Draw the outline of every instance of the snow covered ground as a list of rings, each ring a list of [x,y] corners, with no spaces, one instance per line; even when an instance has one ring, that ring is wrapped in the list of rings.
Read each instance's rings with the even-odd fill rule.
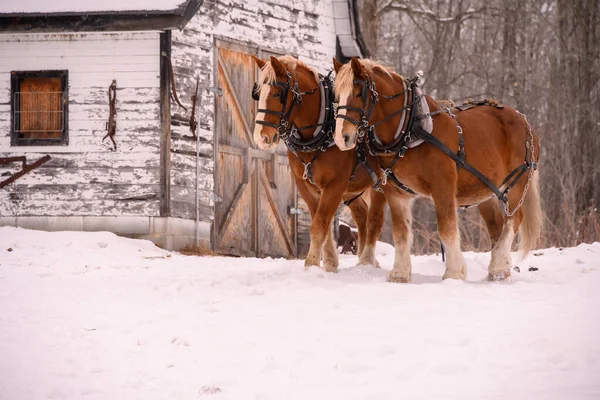
[[[328,274],[316,269],[305,271],[301,261],[210,257],[190,257],[164,251],[145,241],[125,239],[108,233],[41,232],[0,227],[0,400],[51,399],[278,399],[599,399],[600,391],[600,243],[569,249],[546,249],[519,263],[520,273],[514,272],[510,282],[484,283],[489,254],[467,253],[468,282],[442,281],[443,265],[439,256],[413,257],[413,285],[387,284],[385,270],[354,266],[356,257],[344,256],[339,274]],[[391,268],[393,253],[390,246],[381,246],[378,257],[384,268]]]

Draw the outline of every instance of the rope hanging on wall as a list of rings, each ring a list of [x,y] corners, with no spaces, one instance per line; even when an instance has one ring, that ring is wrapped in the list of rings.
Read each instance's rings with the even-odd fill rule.
[[[111,150],[116,151],[117,145],[114,139],[116,132],[116,88],[117,84],[114,79],[108,89],[109,109],[109,119],[107,123],[107,134],[103,137],[102,142],[108,137],[112,141],[114,148]]]

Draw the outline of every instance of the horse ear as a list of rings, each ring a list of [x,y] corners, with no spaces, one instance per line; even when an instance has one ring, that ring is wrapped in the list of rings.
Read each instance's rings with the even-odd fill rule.
[[[255,56],[252,56],[253,59],[259,68],[261,69],[266,65],[266,61],[263,60]]]
[[[355,77],[361,77],[365,74],[364,73],[362,65],[358,59],[354,57],[352,57],[351,62],[351,66],[353,70]]]
[[[270,58],[271,64],[277,76],[280,76],[285,75],[286,71],[285,67],[276,57],[272,56]]]
[[[333,58],[333,62],[334,70],[336,73],[337,74],[343,65],[343,64],[338,61],[334,56]]]

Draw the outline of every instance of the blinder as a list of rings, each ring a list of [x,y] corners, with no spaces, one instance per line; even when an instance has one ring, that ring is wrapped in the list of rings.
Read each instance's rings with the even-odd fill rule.
[[[264,120],[256,120],[255,123],[262,125],[271,127],[277,129],[278,137],[280,136],[285,139],[288,135],[288,131],[292,124],[290,123],[289,118],[294,107],[300,105],[302,101],[302,95],[315,93],[319,88],[319,86],[312,90],[307,92],[300,92],[294,71],[293,85],[292,82],[292,75],[288,70],[286,73],[286,81],[277,81],[269,85],[271,86],[280,87],[281,91],[279,97],[280,103],[282,106],[281,110],[277,111],[269,109],[259,109],[256,111],[279,116],[279,123],[275,124]],[[260,92],[260,87],[257,82],[255,82],[252,91],[252,98],[256,101],[260,100],[259,90]],[[290,91],[292,94],[292,105],[288,108],[288,95]]]
[[[359,108],[347,105],[342,106],[338,106],[338,111],[344,109],[358,113],[360,117],[359,121],[344,114],[338,114],[337,117],[348,121],[356,126],[357,126],[357,142],[362,142],[366,131],[370,129],[369,124],[369,118],[374,107],[379,102],[379,96],[376,90],[375,82],[369,78],[369,75],[365,74],[365,79],[354,79],[353,83],[361,85],[361,94],[362,108]]]
[[[381,149],[377,149],[378,145],[377,141],[373,140],[374,128],[393,117],[404,112],[409,111],[418,99],[414,94],[414,89],[417,84],[419,78],[418,76],[410,80],[405,80],[408,84],[408,88],[391,96],[380,95],[391,102],[404,94],[412,94],[411,102],[381,120],[372,124],[368,123],[374,107],[379,101],[379,93],[377,92],[374,80],[370,78],[368,74],[365,74],[365,79],[355,79],[352,83],[361,85],[362,108],[353,107],[347,105],[338,107],[338,109],[345,109],[356,112],[360,115],[360,120],[356,120],[343,114],[338,114],[338,117],[348,121],[357,127],[357,139],[358,143],[363,142],[365,134],[368,134],[370,140],[367,140],[371,153],[380,152],[390,153],[392,149],[402,145],[406,138],[401,137],[389,148]],[[408,128],[405,130],[408,132],[412,123],[414,113],[410,112],[411,116]]]
[[[259,93],[260,88],[257,82],[255,82],[252,89],[252,93],[251,95],[253,100],[258,101],[259,101],[260,96]]]
[[[291,152],[296,156],[304,166],[303,179],[308,180],[311,184],[315,184],[312,172],[312,164],[320,154],[324,152],[333,140],[333,128],[335,124],[334,108],[329,105],[333,98],[333,83],[331,79],[331,73],[326,76],[320,76],[316,87],[310,91],[300,92],[296,77],[295,71],[292,71],[294,75],[292,84],[292,73],[286,71],[287,81],[277,81],[269,85],[282,88],[278,98],[282,106],[280,112],[268,109],[258,109],[258,112],[279,116],[279,120],[277,124],[262,120],[255,120],[256,124],[272,127],[276,129],[271,142],[276,143],[280,137]],[[322,100],[325,113],[321,115],[322,119],[317,124],[300,127],[295,126],[289,119],[294,106],[299,106],[302,101],[302,96],[316,93],[321,89],[323,95]],[[299,140],[297,133],[305,129],[315,129],[313,128],[328,129],[310,140],[305,141]],[[258,83],[253,83],[252,98],[257,101],[260,99],[260,87]],[[311,160],[306,163],[297,152],[316,152]],[[292,92],[292,103],[288,111],[288,94]]]
[[[358,126],[357,140],[362,142],[365,130],[369,133],[366,141],[373,155],[380,155],[397,153],[387,168],[383,166],[379,159],[380,167],[383,173],[383,178],[374,185],[375,190],[386,184],[388,177],[401,189],[414,194],[414,192],[399,181],[393,171],[394,164],[403,157],[408,148],[407,144],[410,140],[411,134],[435,147],[453,160],[459,168],[463,168],[490,189],[503,205],[501,210],[505,216],[511,217],[522,205],[534,171],[537,167],[534,155],[534,138],[531,127],[523,114],[519,113],[525,120],[529,135],[525,144],[526,149],[524,163],[513,170],[502,182],[499,189],[489,179],[465,160],[462,128],[457,124],[457,129],[459,137],[458,152],[452,151],[441,141],[423,128],[420,124],[414,125],[415,121],[424,117],[417,115],[417,105],[423,94],[417,91],[421,73],[414,78],[407,81],[409,87],[404,92],[411,96],[411,101],[405,106],[373,124],[369,125],[368,120],[374,105],[379,100],[373,83],[369,85],[367,74],[365,81],[355,79],[354,84],[362,84],[362,89],[363,105],[362,109],[349,106],[339,106],[338,109],[344,109],[359,112],[361,120],[357,121],[344,115],[337,116]],[[374,127],[405,111],[409,111],[409,117],[406,128],[398,138],[393,143],[386,145],[378,144],[374,137]],[[529,172],[524,190],[520,200],[514,209],[510,210],[507,195],[509,191],[527,171]],[[426,114],[430,116],[445,112],[455,119],[449,108]],[[365,97],[368,87],[371,91],[371,103],[367,106]],[[390,97],[384,96],[387,100],[393,100],[403,93],[399,93]],[[484,101],[481,105],[487,105]],[[366,121],[366,125],[362,124]]]

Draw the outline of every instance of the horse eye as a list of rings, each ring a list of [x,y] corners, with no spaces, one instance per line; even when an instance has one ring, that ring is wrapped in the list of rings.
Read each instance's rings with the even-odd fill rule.
[[[358,98],[362,97],[362,92],[360,92],[355,96]]]
[[[275,94],[274,92],[273,97],[280,97],[280,93],[278,92],[276,93]]]

